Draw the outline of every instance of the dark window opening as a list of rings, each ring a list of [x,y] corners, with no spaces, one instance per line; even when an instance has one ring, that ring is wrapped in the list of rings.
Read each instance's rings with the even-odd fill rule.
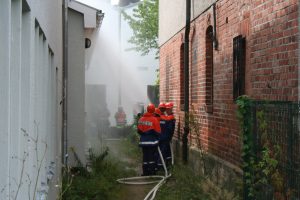
[[[206,70],[205,74],[206,76],[206,80],[205,97],[206,111],[210,113],[213,111],[213,28],[214,27],[210,26],[207,28],[206,35]]]
[[[245,67],[246,61],[245,63],[246,47],[246,39],[240,35],[240,36],[235,37],[233,40],[233,99],[235,100],[240,96],[245,94]]]

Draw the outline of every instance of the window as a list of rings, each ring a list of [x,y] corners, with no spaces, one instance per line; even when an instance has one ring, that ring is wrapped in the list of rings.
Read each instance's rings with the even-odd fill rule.
[[[183,112],[184,108],[184,44],[181,44],[180,49],[180,108]]]
[[[233,40],[233,97],[235,101],[237,98],[238,97],[244,94],[245,94],[245,60],[246,46],[246,42],[245,37],[242,37],[241,35],[236,37]]]
[[[206,63],[206,70],[205,74],[206,76],[206,80],[205,97],[206,111],[210,113],[213,111],[213,28],[214,27],[210,26],[207,28],[206,35]]]

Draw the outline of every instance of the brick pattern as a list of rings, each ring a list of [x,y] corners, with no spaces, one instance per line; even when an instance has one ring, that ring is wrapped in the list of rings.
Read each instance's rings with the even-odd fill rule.
[[[199,36],[194,33],[191,43],[191,72],[190,70],[191,77],[191,81],[190,79],[191,85],[191,92],[190,90],[191,98],[191,102],[193,103],[197,103],[198,97],[198,60],[198,40]]]
[[[202,144],[207,151],[238,166],[241,164],[241,145],[238,123],[236,117],[236,106],[233,100],[233,38],[239,35],[246,37],[246,65],[245,90],[246,94],[255,99],[284,100],[297,101],[298,95],[298,0],[219,0],[216,5],[217,37],[219,44],[218,50],[213,49],[213,113],[207,112],[206,101],[207,91],[206,56],[206,32],[208,27],[213,25],[213,17],[211,9],[208,10],[193,21],[191,25],[194,31],[190,38],[197,37],[196,44],[190,44],[190,72],[195,64],[198,70],[196,82],[191,81],[195,72],[190,73],[190,86],[192,91],[196,90],[196,102],[190,97],[190,108],[194,111],[200,126]],[[183,42],[184,29],[174,36],[160,48],[160,78],[161,82],[160,93],[160,101],[172,100],[175,104],[175,111],[177,122],[175,137],[181,140],[184,123],[184,113],[179,109],[182,102],[183,78],[181,46]],[[193,134],[189,134],[189,145],[196,145],[197,138]],[[172,65],[166,70],[165,60],[169,54]],[[197,60],[193,63],[193,47],[197,46]],[[167,75],[169,84],[168,97],[166,90],[166,83]]]
[[[166,79],[165,83],[166,81],[165,88],[166,93],[165,97],[166,95],[166,99],[168,102],[169,98],[170,83],[171,73],[170,75],[171,66],[171,62],[170,57],[171,56],[167,55],[165,64],[166,72],[166,77],[165,81]]]

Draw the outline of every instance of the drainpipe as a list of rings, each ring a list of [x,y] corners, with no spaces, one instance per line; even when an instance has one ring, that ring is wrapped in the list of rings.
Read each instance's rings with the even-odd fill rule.
[[[184,109],[185,115],[184,132],[182,140],[183,156],[183,161],[186,165],[187,164],[188,160],[188,144],[189,124],[189,38],[190,28],[191,8],[191,0],[186,0],[186,24],[185,31],[184,50]]]
[[[300,30],[300,15],[298,15],[298,37],[297,35],[298,39],[298,102],[300,105],[300,55],[299,57],[300,53],[300,34],[299,36]],[[299,115],[298,120],[299,120],[298,124],[299,130],[300,128],[300,117]],[[300,3],[298,3],[298,13],[300,10]],[[299,114],[300,116],[300,111]]]
[[[215,50],[218,50],[218,43],[216,31],[216,3],[214,3],[213,6],[213,18],[214,22],[213,35],[214,33],[213,38],[214,46]]]
[[[122,107],[122,90],[121,83],[122,85],[121,80],[122,74],[122,65],[121,67],[122,61],[122,51],[121,47],[122,49],[121,40],[121,22],[122,18],[121,13],[122,13],[122,9],[120,6],[118,9],[118,34],[119,50],[119,55],[120,57],[118,69],[119,74],[118,87],[118,107]]]
[[[300,108],[299,110],[300,104],[300,55],[299,57],[300,53],[300,34],[299,36],[300,30],[300,15],[298,15],[298,37],[297,35],[298,39],[298,99],[296,101],[298,100],[298,117],[297,115],[298,119],[298,134],[300,131]],[[298,13],[300,9],[300,3],[298,3]]]
[[[68,81],[68,1],[70,0],[63,0],[63,123],[62,144],[62,162],[67,168],[68,164],[68,143],[67,124],[67,102],[68,98],[67,93]]]

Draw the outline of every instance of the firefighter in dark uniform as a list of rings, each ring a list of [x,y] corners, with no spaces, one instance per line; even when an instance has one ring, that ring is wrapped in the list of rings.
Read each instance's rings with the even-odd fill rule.
[[[158,119],[154,117],[155,106],[153,104],[149,104],[147,107],[147,112],[139,119],[138,124],[138,132],[140,135],[140,139],[139,146],[141,146],[143,150],[143,176],[155,175],[156,170],[156,160],[157,150],[159,142],[159,136],[161,132],[160,125]]]
[[[166,107],[167,121],[167,132],[166,130],[167,136],[168,144],[166,144],[166,165],[169,166],[172,164],[171,145],[172,138],[174,134],[175,128],[176,120],[173,113],[173,103],[169,102],[170,103],[166,103]]]
[[[161,132],[159,139],[159,147],[161,151],[165,164],[166,162],[166,156],[168,139],[167,134],[168,124],[167,120],[168,121],[167,117],[164,113],[166,109],[166,105],[164,103],[160,103],[158,107],[159,108],[155,110],[155,114],[159,117]],[[157,161],[158,169],[163,169],[163,165],[160,156],[157,156]]]

